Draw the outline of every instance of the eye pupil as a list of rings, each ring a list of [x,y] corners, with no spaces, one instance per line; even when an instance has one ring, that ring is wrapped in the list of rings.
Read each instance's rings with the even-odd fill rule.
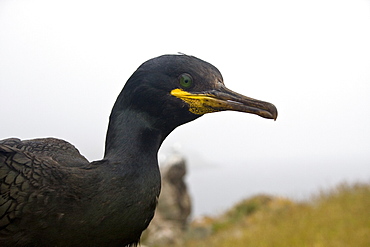
[[[193,79],[192,78],[189,74],[185,73],[179,76],[179,82],[181,87],[185,88],[189,88],[191,87],[193,83]]]

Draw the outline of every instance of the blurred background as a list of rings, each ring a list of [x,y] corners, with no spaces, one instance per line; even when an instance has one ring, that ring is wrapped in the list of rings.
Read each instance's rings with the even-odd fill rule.
[[[222,73],[227,87],[244,95],[273,103],[278,107],[279,116],[276,122],[253,115],[231,112],[208,114],[198,120],[178,128],[167,138],[160,151],[160,160],[164,160],[172,153],[182,153],[189,167],[186,179],[193,202],[192,217],[218,214],[243,198],[260,193],[279,195],[294,199],[304,199],[316,191],[344,182],[369,182],[370,175],[370,0],[252,1],[100,1],[0,0],[0,139],[15,137],[22,139],[53,136],[71,142],[90,160],[102,159],[108,117],[114,102],[126,81],[139,65],[148,59],[164,54],[184,53],[196,56],[215,65]]]

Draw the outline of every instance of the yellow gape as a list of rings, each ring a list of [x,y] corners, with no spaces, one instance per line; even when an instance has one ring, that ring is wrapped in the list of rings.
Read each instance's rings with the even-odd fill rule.
[[[202,115],[207,113],[216,112],[222,110],[223,110],[223,102],[212,95],[202,94],[193,94],[185,91],[181,89],[178,88],[171,91],[171,95],[181,99],[189,105],[189,111],[193,113],[198,115]]]

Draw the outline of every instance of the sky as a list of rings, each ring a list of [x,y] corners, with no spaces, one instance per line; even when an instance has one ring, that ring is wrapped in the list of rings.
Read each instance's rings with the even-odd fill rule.
[[[329,187],[341,182],[370,181],[370,0],[321,0],[299,1],[290,0],[242,1],[100,1],[0,0],[0,139],[15,137],[22,139],[53,136],[71,142],[90,160],[102,159],[108,118],[115,100],[126,81],[139,65],[149,59],[164,54],[183,53],[196,56],[213,64],[222,72],[226,86],[239,93],[275,104],[279,112],[277,121],[267,120],[254,115],[235,112],[212,113],[176,129],[165,141],[159,154],[162,161],[176,150],[186,157],[189,167],[187,181],[192,195],[195,215],[210,214],[223,210],[242,198],[258,193],[269,193],[301,199],[321,188]]]

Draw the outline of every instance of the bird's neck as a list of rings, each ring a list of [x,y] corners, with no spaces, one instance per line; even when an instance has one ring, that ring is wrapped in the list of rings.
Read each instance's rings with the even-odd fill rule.
[[[152,160],[157,158],[157,153],[162,143],[164,138],[160,130],[152,128],[150,119],[143,113],[126,109],[127,110],[112,111],[107,132],[104,159],[116,162],[122,162],[132,164],[139,162],[138,159]]]

